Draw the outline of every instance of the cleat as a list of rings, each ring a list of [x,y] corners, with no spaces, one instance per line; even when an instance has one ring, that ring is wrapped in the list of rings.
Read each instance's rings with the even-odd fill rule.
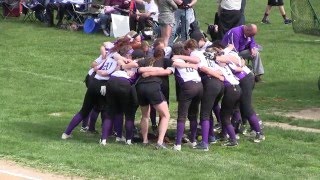
[[[196,149],[204,151],[209,151],[208,144],[206,144],[202,142],[201,142],[195,146],[194,145],[194,149]]]
[[[193,142],[186,143],[188,144],[188,147],[189,145],[192,149],[193,148],[197,145],[197,142],[195,141]]]
[[[235,140],[233,140],[229,139],[228,141],[223,144],[222,145],[222,146],[233,147],[238,146],[238,142]]]
[[[292,20],[290,19],[285,19],[284,22],[284,24],[291,24],[292,22]]]
[[[128,145],[133,145],[133,144],[131,139],[127,140],[126,140],[125,144]]]
[[[256,133],[256,135],[253,140],[253,142],[257,143],[261,143],[260,142],[265,140],[265,136],[261,133]]]
[[[89,127],[87,126],[85,127],[81,127],[80,132],[84,132],[84,133],[88,131]]]
[[[158,142],[155,147],[157,150],[163,149],[167,150],[169,148],[166,147],[165,143],[159,144]]]
[[[99,144],[103,146],[106,146],[107,144],[106,139],[102,140],[100,138],[100,140]]]
[[[174,144],[173,149],[175,151],[181,151],[181,145],[178,145]]]
[[[209,144],[213,144],[217,143],[217,141],[215,137],[216,136],[209,136]]]
[[[120,137],[116,137],[115,142],[126,142],[126,138],[125,137],[121,137],[120,139]]]
[[[65,140],[68,139],[72,137],[72,135],[68,135],[65,133],[63,133],[61,137],[61,139]]]
[[[269,20],[267,19],[262,19],[261,23],[266,24],[271,24]]]

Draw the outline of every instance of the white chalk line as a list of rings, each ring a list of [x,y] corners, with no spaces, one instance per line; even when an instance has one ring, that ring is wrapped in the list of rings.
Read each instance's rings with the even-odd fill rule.
[[[0,173],[7,174],[9,175],[18,177],[30,180],[41,180],[39,178],[35,178],[30,176],[23,175],[18,173],[10,172],[11,171],[1,170],[0,168]]]
[[[78,81],[76,81],[62,78],[54,76],[47,75],[45,74],[41,74],[29,71],[18,70],[14,69],[6,68],[1,67],[0,69],[2,70],[14,72],[19,73],[23,73],[27,74],[32,75],[46,79],[49,79],[65,82],[78,84],[82,84],[84,82]]]

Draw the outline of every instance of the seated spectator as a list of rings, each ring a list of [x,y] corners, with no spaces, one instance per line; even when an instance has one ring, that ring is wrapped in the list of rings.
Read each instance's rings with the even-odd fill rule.
[[[145,39],[151,39],[150,35],[145,34],[144,31],[146,25],[151,26],[152,26],[153,22],[158,22],[158,16],[159,12],[158,11],[158,7],[155,3],[154,0],[132,0],[130,4],[130,30],[133,30],[138,32],[139,33],[141,32]],[[137,8],[137,4],[139,4],[139,3],[144,5],[143,11],[142,11]]]
[[[84,0],[49,0],[51,1],[47,4],[46,9],[47,26],[50,27],[54,25],[53,14],[54,14],[53,11],[56,10],[57,10],[57,17],[58,21],[56,25],[58,27],[60,27],[62,23],[63,18],[67,11],[73,12],[73,8],[72,4],[83,4],[84,2]]]
[[[31,0],[27,2],[24,3],[26,3],[25,5],[33,11],[35,12],[35,16],[40,22],[44,22],[45,19],[44,15],[45,5],[45,0]],[[25,12],[24,14],[26,14]]]
[[[130,1],[128,0],[105,0],[104,3],[104,12],[100,14],[99,15],[100,20],[99,20],[101,27],[103,31],[106,36],[110,36],[110,28],[111,18],[111,14],[118,14],[127,15],[129,11]]]
[[[225,46],[229,44],[233,44],[234,45],[234,49],[238,52],[241,57],[245,59],[251,60],[253,65],[252,68],[253,73],[255,74],[255,79],[258,83],[261,79],[261,75],[265,74],[264,73],[264,70],[258,49],[259,46],[256,43],[254,37],[257,33],[258,29],[256,25],[254,24],[250,24],[248,25],[244,25],[236,27],[233,28],[228,31],[224,36],[221,43]]]

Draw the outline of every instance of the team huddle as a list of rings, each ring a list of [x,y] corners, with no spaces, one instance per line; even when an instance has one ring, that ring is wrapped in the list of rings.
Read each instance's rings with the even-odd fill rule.
[[[236,133],[240,130],[239,124],[244,124],[248,122],[254,135],[252,141],[258,143],[265,139],[261,127],[261,121],[253,109],[251,99],[256,77],[246,65],[246,61],[240,57],[235,49],[236,45],[225,40],[214,42],[208,41],[201,32],[194,32],[189,40],[182,42],[177,42],[171,47],[165,47],[165,40],[161,38],[156,39],[151,46],[142,41],[138,33],[131,31],[126,35],[111,42],[104,42],[100,49],[101,54],[92,64],[85,81],[87,88],[82,107],[79,112],[75,115],[62,135],[62,139],[69,139],[74,128],[82,122],[81,131],[96,132],[95,124],[99,113],[101,113],[102,125],[100,144],[107,145],[108,138],[115,131],[116,141],[123,141],[128,145],[132,145],[134,135],[136,114],[137,108],[141,109],[140,132],[143,146],[149,144],[148,134],[151,108],[154,108],[159,115],[159,121],[157,125],[157,139],[155,147],[159,149],[169,149],[164,141],[170,120],[169,105],[169,76],[174,75],[176,87],[176,99],[178,103],[176,119],[177,123],[173,150],[181,151],[184,138],[186,121],[189,120],[190,126],[188,136],[188,144],[193,148],[208,151],[209,145],[221,140],[223,146],[238,146]],[[249,37],[256,29],[255,25],[240,26]],[[201,142],[196,141],[198,132],[202,137]],[[124,126],[125,137],[121,136]],[[213,130],[219,128],[219,132]]]

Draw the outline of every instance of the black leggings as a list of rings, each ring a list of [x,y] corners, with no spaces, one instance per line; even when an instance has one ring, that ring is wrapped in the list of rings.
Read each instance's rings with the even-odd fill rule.
[[[102,109],[104,109],[106,105],[106,98],[100,94],[101,85],[102,86],[106,86],[107,88],[107,81],[105,80],[98,80],[94,78],[90,82],[88,88],[85,95],[82,107],[79,113],[83,116],[81,117],[87,117],[93,108],[94,107],[99,107]]]
[[[128,120],[134,120],[135,116],[135,110],[136,110],[132,97],[131,84],[129,80],[124,78],[118,77],[111,77],[109,81],[108,82],[109,85],[107,94],[108,104],[107,110],[111,117],[124,113],[125,115],[125,119]]]
[[[202,97],[203,91],[203,87],[201,82],[188,81],[190,82],[188,82],[182,83],[184,84],[180,86],[180,91],[178,99],[178,121],[186,121],[187,116],[190,121],[193,120],[197,121],[197,117],[199,112],[199,105]]]
[[[203,95],[201,101],[200,117],[200,121],[207,120],[209,120],[212,113],[212,109],[215,103],[219,102],[219,98],[217,97],[221,97],[223,93],[224,87],[223,82],[216,78],[207,78],[203,80],[202,79],[203,87]]]
[[[228,85],[230,86],[225,86],[224,91],[224,95],[222,99],[221,106],[221,117],[222,125],[227,125],[231,124],[231,119],[233,112],[233,111],[239,102],[241,91],[241,89],[239,85]]]
[[[250,73],[240,80],[241,93],[240,100],[240,110],[242,118],[243,119],[248,119],[251,115],[255,113],[252,106],[252,93],[254,86],[255,82],[254,79],[254,75],[251,73]]]

